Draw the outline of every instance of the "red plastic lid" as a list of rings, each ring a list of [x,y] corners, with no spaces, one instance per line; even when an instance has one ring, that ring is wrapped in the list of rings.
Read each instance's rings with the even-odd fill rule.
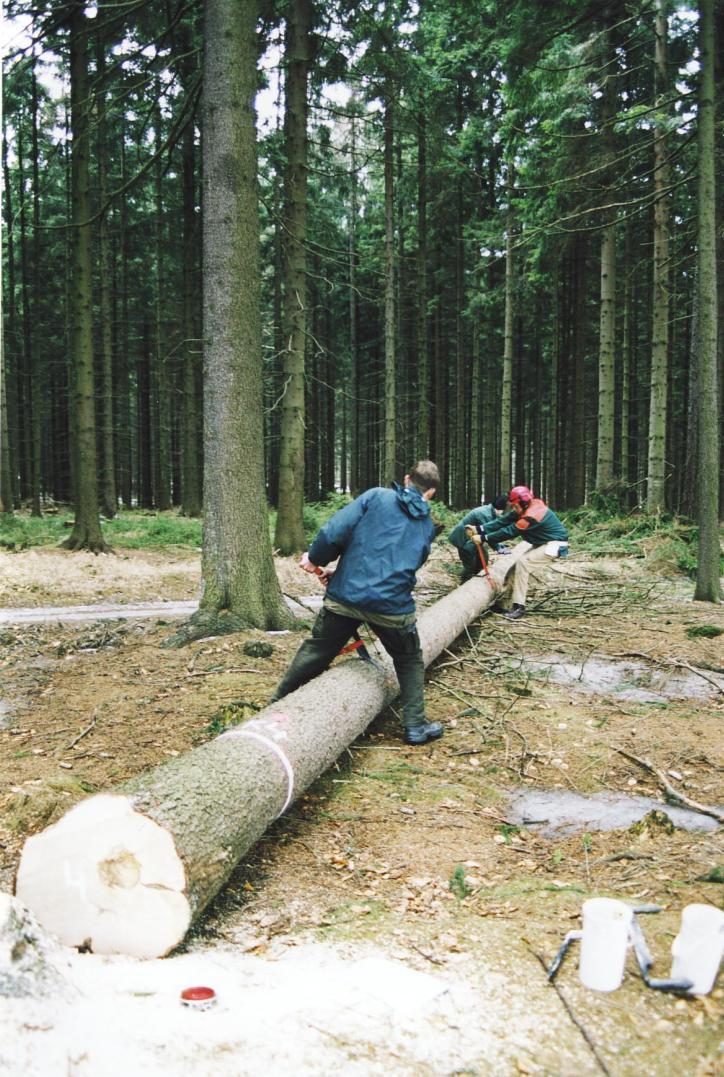
[[[184,989],[181,993],[181,1000],[189,1002],[208,1002],[214,1000],[216,996],[214,989],[204,986],[196,986]]]

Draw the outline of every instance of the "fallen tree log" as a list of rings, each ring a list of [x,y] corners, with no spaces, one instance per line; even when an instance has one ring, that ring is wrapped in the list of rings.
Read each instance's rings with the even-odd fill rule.
[[[353,658],[338,664],[308,684],[206,744],[137,777],[114,790],[84,800],[46,830],[26,840],[16,879],[16,893],[44,927],[67,945],[87,948],[97,953],[121,953],[139,957],[163,957],[182,941],[189,927],[225,883],[237,863],[268,827],[344,750],[400,691],[391,661],[384,653],[375,665]],[[493,601],[494,588],[477,576],[423,611],[418,622],[426,667]],[[495,579],[499,583],[507,566],[501,565]]]

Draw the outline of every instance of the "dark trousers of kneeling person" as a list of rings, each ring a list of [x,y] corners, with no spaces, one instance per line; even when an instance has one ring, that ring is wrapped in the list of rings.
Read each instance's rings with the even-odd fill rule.
[[[424,666],[415,614],[378,617],[335,602],[335,609],[323,606],[314,622],[311,637],[304,641],[271,698],[271,704],[300,687],[327,669],[342,648],[354,634],[362,623],[369,623],[392,659],[399,683],[405,730],[405,738],[408,743],[425,743],[418,739],[415,730],[425,731],[425,740],[434,739],[442,734],[442,727],[437,723],[426,723],[424,704]]]

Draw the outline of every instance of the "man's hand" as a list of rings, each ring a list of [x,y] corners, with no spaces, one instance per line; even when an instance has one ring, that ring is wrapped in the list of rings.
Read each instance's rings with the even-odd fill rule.
[[[306,571],[319,577],[321,583],[326,586],[335,570],[323,569],[311,562],[306,552],[300,557],[299,567]]]
[[[299,567],[305,571],[314,574],[321,575],[323,570],[311,562],[307,552],[304,552],[301,557],[299,563]]]
[[[471,540],[477,545],[482,545],[486,538],[484,529],[479,525],[470,524],[465,526],[465,530],[470,540]]]

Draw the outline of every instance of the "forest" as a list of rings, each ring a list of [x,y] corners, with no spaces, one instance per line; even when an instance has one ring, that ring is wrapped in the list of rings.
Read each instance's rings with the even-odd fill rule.
[[[724,0],[5,0],[3,96],[3,319],[0,384],[0,1071],[21,1074],[251,1074],[555,1074],[713,1077],[721,1056],[722,841],[721,454],[724,370]],[[300,688],[289,688],[288,668],[335,602],[325,569],[300,554],[341,507],[349,517],[416,469],[423,462],[433,521],[406,623],[420,642],[426,720],[417,739],[379,621]],[[493,541],[471,575],[450,533],[464,515],[524,483],[549,504],[571,541],[546,540],[530,596],[504,609],[527,545]],[[605,983],[583,974],[590,939],[609,974]]]
[[[244,66],[213,87],[214,2],[38,3],[9,0],[3,113],[4,255],[0,507],[41,513],[55,503],[72,503],[84,523],[73,544],[100,547],[99,513],[110,519],[120,506],[201,514],[206,456],[223,451],[211,434],[220,392],[230,413],[261,412],[247,452],[262,451],[263,494],[278,513],[274,545],[284,554],[303,547],[303,503],[392,481],[417,457],[433,457],[444,475],[443,501],[460,510],[523,481],[562,510],[593,502],[616,509],[684,513],[700,523],[718,589],[719,450],[724,231],[721,196],[724,5],[714,0],[696,6],[662,0],[464,2],[460,0],[231,4],[228,11],[253,28]],[[236,291],[219,253],[226,236],[211,220],[220,188],[204,170],[215,98],[239,112],[256,102],[254,164],[228,160],[228,199],[244,199],[253,237],[237,243],[238,274],[260,311],[259,346],[235,339],[244,361],[260,367],[262,395],[214,377],[205,295]]]

